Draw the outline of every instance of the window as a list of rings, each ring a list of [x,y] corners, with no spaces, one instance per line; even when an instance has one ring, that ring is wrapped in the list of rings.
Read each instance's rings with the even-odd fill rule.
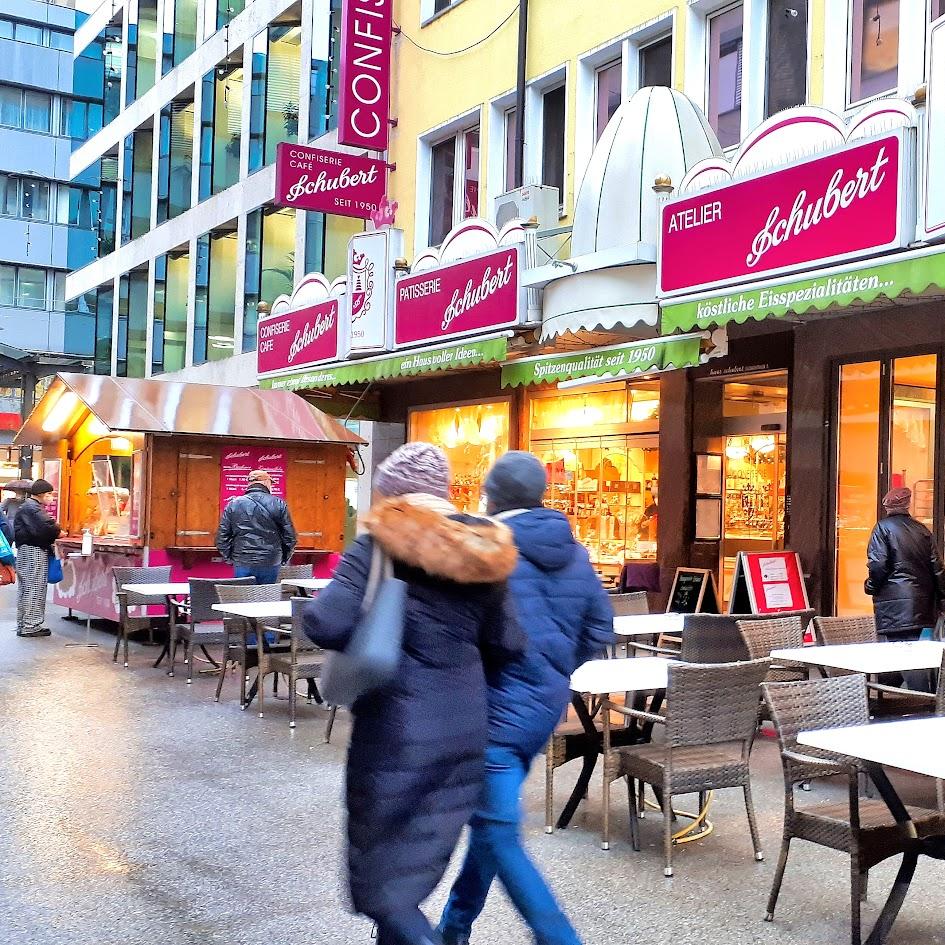
[[[21,22],[15,23],[15,37],[16,41],[38,45],[43,45],[43,28],[39,25]]]
[[[23,266],[0,264],[0,305],[43,309],[46,305],[46,293],[47,273],[45,269]]]
[[[0,174],[0,214],[30,220],[49,221],[50,184],[46,181],[30,178],[23,178],[12,175]]]
[[[506,111],[504,117],[505,151],[505,189],[507,193],[517,187],[516,172],[516,165],[517,145],[516,140],[517,118],[515,108]]]
[[[49,133],[51,128],[52,97],[46,93],[27,90],[25,94],[23,127],[27,130]]]
[[[49,217],[49,193],[50,187],[47,181],[28,179],[22,181],[22,216],[27,219],[47,221]]]
[[[708,84],[709,106],[709,123],[716,133],[723,148],[737,145],[741,138],[741,111],[743,55],[743,5],[739,4],[709,19],[709,71]]]
[[[599,140],[609,121],[613,116],[622,101],[622,61],[618,60],[599,69],[596,74],[596,105],[595,140]]]
[[[542,97],[542,173],[541,180],[543,184],[558,187],[559,201],[563,201],[565,166],[565,118],[566,104],[565,86],[560,86],[544,93]]]
[[[431,170],[431,190],[430,245],[439,245],[453,226],[453,205],[455,174],[455,151],[456,139],[452,137],[432,147]]]
[[[48,45],[52,48],[72,52],[73,44],[72,34],[52,29],[48,33],[49,37],[49,41]]]
[[[103,108],[101,103],[79,100],[71,101],[63,101],[62,105],[60,123],[60,134],[70,137],[74,141],[86,141],[103,128]]]
[[[640,87],[672,86],[672,34],[639,49],[639,65]]]
[[[6,19],[0,19],[0,39],[14,39],[14,25],[13,21]]]
[[[22,89],[10,86],[0,86],[0,125],[47,133],[51,132],[52,96],[46,93]]]
[[[898,82],[900,0],[852,0],[850,101],[856,102],[894,90]]]
[[[191,190],[193,167],[193,142],[195,107],[192,101],[175,100],[162,110],[159,149],[158,186],[158,224],[175,217],[191,208]]]
[[[479,130],[478,126],[460,132],[433,146],[431,150],[431,195],[429,240],[431,245],[438,245],[454,226],[463,219],[479,215]]]
[[[313,0],[313,24],[310,83],[309,137],[314,139],[337,126],[337,116],[339,81],[339,48],[341,29],[341,0]]]
[[[944,15],[945,15],[945,0],[932,0],[930,8],[930,19],[933,21]]]
[[[804,104],[807,96],[807,55],[808,10],[806,0],[769,0],[768,20],[765,118],[790,107]]]

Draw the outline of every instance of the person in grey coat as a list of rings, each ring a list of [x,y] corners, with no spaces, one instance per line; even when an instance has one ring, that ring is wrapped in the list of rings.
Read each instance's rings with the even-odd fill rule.
[[[297,543],[297,535],[286,502],[272,494],[273,480],[263,469],[249,473],[246,494],[230,500],[224,511],[217,534],[216,545],[226,561],[234,565],[236,577],[254,577],[258,584],[278,584],[280,567],[288,563]]]

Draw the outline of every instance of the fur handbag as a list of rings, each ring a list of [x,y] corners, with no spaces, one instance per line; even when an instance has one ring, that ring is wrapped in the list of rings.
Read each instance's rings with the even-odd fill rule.
[[[325,701],[331,705],[342,705],[350,708],[357,699],[378,689],[394,678],[401,658],[407,583],[393,577],[393,567],[390,559],[375,540],[373,544],[372,560],[359,620],[344,651],[329,653],[321,674],[320,688]]]

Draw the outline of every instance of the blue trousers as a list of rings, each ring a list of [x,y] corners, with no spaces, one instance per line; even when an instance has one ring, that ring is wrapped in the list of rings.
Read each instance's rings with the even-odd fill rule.
[[[513,904],[533,933],[538,945],[581,945],[578,936],[561,910],[548,886],[526,852],[521,840],[519,795],[531,762],[509,749],[493,746],[486,751],[486,779],[479,809],[470,822],[469,850],[451,892],[438,929],[447,937],[469,935],[472,925],[483,909],[492,881],[498,877]]]
[[[280,570],[279,566],[269,567],[249,567],[235,566],[235,578],[241,578],[252,577],[256,579],[257,584],[266,585],[277,584],[279,580],[279,574]]]

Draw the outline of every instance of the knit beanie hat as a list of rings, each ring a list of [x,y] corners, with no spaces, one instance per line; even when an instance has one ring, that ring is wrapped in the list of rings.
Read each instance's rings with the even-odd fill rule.
[[[37,479],[32,484],[30,488],[30,494],[33,496],[37,496],[52,493],[55,491],[52,485],[47,480],[41,479]]]
[[[400,447],[381,463],[375,474],[374,487],[379,494],[390,497],[413,493],[424,493],[445,498],[449,498],[450,476],[449,462],[446,455],[439,447],[423,442],[412,442]]]
[[[541,507],[543,497],[547,487],[547,474],[544,466],[535,455],[524,451],[510,451],[503,455],[494,465],[486,477],[484,488],[488,496],[490,511],[496,513],[513,509]]]
[[[883,506],[888,514],[908,514],[910,510],[912,495],[912,490],[907,487],[899,487],[890,490],[883,499]]]

